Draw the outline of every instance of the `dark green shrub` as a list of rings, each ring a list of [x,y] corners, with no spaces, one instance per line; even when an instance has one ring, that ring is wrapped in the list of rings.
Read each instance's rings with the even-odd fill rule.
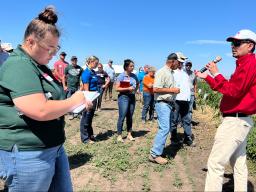
[[[219,106],[220,100],[222,96],[221,94],[217,92],[212,90],[209,86],[208,84],[203,81],[198,81],[198,89],[197,104],[200,105],[207,105],[213,108],[217,112],[219,113]]]
[[[247,153],[248,157],[256,162],[256,116],[254,116],[254,126],[251,131],[248,137],[247,149]]]

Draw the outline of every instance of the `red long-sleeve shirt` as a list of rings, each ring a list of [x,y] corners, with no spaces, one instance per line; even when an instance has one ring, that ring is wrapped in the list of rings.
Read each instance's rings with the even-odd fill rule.
[[[220,105],[220,111],[223,113],[243,113],[249,115],[256,114],[256,58],[255,54],[250,53],[238,58],[236,62],[236,67],[235,71],[229,80],[225,79],[221,74],[218,75],[214,78],[208,75],[205,80],[209,84],[212,89],[217,91],[223,94],[223,96]]]

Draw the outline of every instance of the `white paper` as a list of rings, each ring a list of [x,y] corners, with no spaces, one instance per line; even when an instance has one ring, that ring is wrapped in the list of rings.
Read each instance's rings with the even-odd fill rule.
[[[99,93],[95,91],[96,92],[88,91],[83,91],[84,96],[86,99],[87,100],[93,101],[101,94]],[[79,113],[85,108],[85,104],[84,104],[82,105],[81,105],[73,110],[73,113]]]

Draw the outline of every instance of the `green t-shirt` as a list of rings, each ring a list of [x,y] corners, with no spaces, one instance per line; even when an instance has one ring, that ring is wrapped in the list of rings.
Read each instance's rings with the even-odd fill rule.
[[[65,69],[65,74],[67,78],[67,85],[68,89],[77,90],[78,90],[80,83],[80,79],[82,72],[82,67],[81,67],[78,65],[74,66],[71,64],[72,65],[68,65]]]
[[[9,57],[7,61],[2,66],[0,73],[0,149],[8,151],[12,150],[13,145],[17,145],[19,149],[23,151],[30,150],[39,150],[56,146],[62,144],[65,140],[64,126],[65,124],[63,116],[54,120],[46,121],[40,121],[34,120],[17,111],[16,107],[14,106],[13,99],[23,96],[38,93],[44,93],[48,99],[56,100],[60,100],[64,99],[64,92],[62,87],[54,78],[50,70],[47,66],[38,64],[28,55],[24,51],[19,45]]]

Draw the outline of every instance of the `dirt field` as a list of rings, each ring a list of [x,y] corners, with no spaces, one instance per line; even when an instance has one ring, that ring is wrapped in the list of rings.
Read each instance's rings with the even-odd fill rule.
[[[116,143],[116,124],[118,115],[117,102],[113,101],[103,102],[103,107],[102,111],[96,113],[93,125],[98,142],[86,145],[80,143],[79,124],[76,120],[68,121],[67,124],[68,141],[66,143],[66,149],[70,152],[71,172],[75,191],[203,191],[206,173],[204,169],[212,146],[213,140],[218,123],[218,119],[213,117],[213,112],[208,108],[203,110],[199,109],[194,112],[193,120],[200,123],[193,127],[193,132],[197,146],[193,148],[184,146],[178,147],[172,147],[168,138],[166,149],[164,153],[169,160],[168,164],[164,166],[157,165],[148,161],[148,157],[150,148],[157,130],[157,121],[144,124],[140,121],[141,113],[141,103],[137,102],[134,118],[134,134],[136,141],[132,142],[126,140],[124,144]],[[227,166],[223,191],[233,191],[233,184],[232,173]],[[256,184],[256,180],[251,172],[248,183],[249,191],[253,191]],[[184,129],[179,128],[180,137]],[[72,152],[73,148],[78,148],[76,153]]]
[[[155,135],[157,131],[157,122],[148,122],[144,124],[140,121],[141,115],[141,103],[137,102],[134,118],[133,134],[136,140],[134,142],[125,140],[125,143],[116,143],[116,124],[118,116],[117,101],[103,101],[103,106],[101,111],[96,113],[93,123],[94,131],[97,136],[97,142],[93,144],[82,144],[80,140],[79,123],[79,119],[69,120],[66,121],[66,133],[67,139],[65,146],[67,152],[69,156],[74,191],[203,191],[206,173],[205,169],[208,156],[212,147],[213,139],[218,123],[218,119],[213,117],[213,113],[209,108],[201,109],[194,111],[193,120],[200,123],[196,126],[193,126],[193,133],[195,138],[196,146],[192,148],[185,146],[176,147],[170,146],[170,142],[169,137],[164,154],[169,160],[168,164],[163,166],[152,163],[148,161],[149,152]],[[233,184],[232,173],[228,166],[225,175],[225,182],[223,187],[223,191],[233,191]],[[254,191],[256,184],[255,169],[254,171],[249,168],[250,173],[248,183],[249,191]],[[183,129],[179,128],[179,136],[182,137]]]

